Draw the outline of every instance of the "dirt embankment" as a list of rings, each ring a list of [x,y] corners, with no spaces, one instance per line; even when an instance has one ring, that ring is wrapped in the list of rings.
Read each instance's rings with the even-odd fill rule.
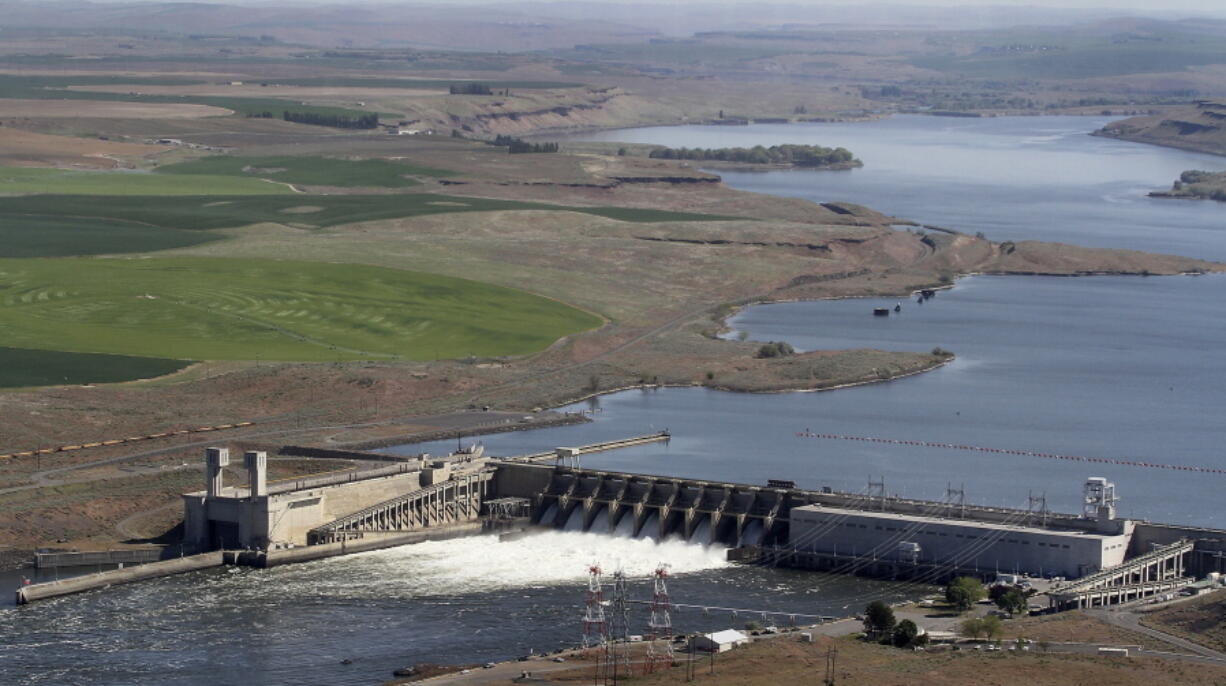
[[[1226,651],[1226,591],[1219,591],[1209,595],[1180,603],[1173,606],[1150,613],[1146,613],[1140,621],[1143,625],[1169,633],[1218,651]]]
[[[1184,108],[1153,116],[1136,117],[1114,122],[1095,132],[1094,135],[1172,147],[1219,155],[1226,155],[1226,102],[1205,100]]]

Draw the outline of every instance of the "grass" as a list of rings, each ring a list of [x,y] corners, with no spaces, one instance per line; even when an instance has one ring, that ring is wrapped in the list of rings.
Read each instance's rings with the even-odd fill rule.
[[[536,295],[456,278],[357,265],[239,259],[177,258],[173,259],[46,259],[0,260],[0,345],[71,352],[94,352],[180,359],[323,361],[384,358],[424,359],[523,354],[538,351],[561,337],[600,325],[598,317]]]
[[[1226,63],[1226,45],[1190,46],[1159,46],[1098,46],[1084,49],[1078,48],[1034,54],[953,57],[939,56],[914,58],[910,60],[913,65],[943,72],[983,78],[1036,78],[1069,79],[1117,76],[1129,74],[1179,72],[1190,66]]]
[[[40,195],[0,198],[0,225],[18,215],[80,217],[136,222],[167,228],[191,230],[207,230],[271,222],[318,228],[358,222],[446,213],[506,210],[566,210],[633,222],[687,221],[733,219],[720,216],[644,209],[601,207],[570,207],[538,203],[427,194],[367,195],[297,195],[167,197],[159,196],[98,197],[74,195]]]
[[[219,155],[159,167],[156,171],[160,174],[173,175],[191,175],[260,178],[295,184],[319,186],[403,188],[420,184],[410,175],[438,177],[453,174],[448,171],[384,159],[349,160],[320,157],[277,156],[273,157],[243,157]]]
[[[218,239],[222,236],[205,232],[163,228],[119,220],[77,218],[33,215],[10,216],[0,218],[0,258],[26,258],[146,252],[193,246]]]
[[[30,76],[0,75],[0,98],[15,98],[30,99],[199,104],[229,109],[241,116],[260,116],[265,113],[270,113],[279,118],[283,111],[354,118],[370,114],[365,111],[339,107],[304,105],[297,101],[273,98],[236,98],[230,97],[162,95],[66,90],[67,86],[108,85],[188,85],[202,82],[195,80],[102,76]]]
[[[213,174],[191,177],[118,171],[82,171],[55,169],[15,167],[0,167],[0,194],[42,194],[132,196],[240,195],[292,194],[293,190],[282,184],[273,183],[257,178],[243,178],[230,175]]]
[[[178,371],[189,365],[191,361],[118,355],[79,353],[4,347],[0,347],[0,387],[8,388],[62,384],[86,384],[119,382],[165,375]]]

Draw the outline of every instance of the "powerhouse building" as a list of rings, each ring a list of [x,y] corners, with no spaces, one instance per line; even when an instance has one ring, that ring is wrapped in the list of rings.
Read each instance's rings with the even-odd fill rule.
[[[1133,526],[1129,520],[1099,520],[1085,530],[1069,530],[917,515],[847,509],[817,505],[809,505],[791,509],[789,545],[797,550],[839,556],[870,556],[883,560],[896,560],[903,563],[953,565],[957,567],[1075,578],[1121,564],[1129,547]]]

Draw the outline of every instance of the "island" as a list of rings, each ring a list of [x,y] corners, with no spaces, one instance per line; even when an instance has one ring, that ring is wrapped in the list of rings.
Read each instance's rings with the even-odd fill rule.
[[[1151,197],[1170,198],[1205,199],[1226,202],[1226,172],[1213,172],[1198,170],[1189,170],[1183,172],[1173,184],[1170,191],[1155,191],[1147,194]]]
[[[649,157],[657,159],[686,160],[723,163],[723,166],[742,165],[823,169],[849,169],[863,166],[862,162],[844,147],[830,148],[812,145],[784,144],[767,147],[763,146],[708,149],[698,148],[658,148],[650,151]]]

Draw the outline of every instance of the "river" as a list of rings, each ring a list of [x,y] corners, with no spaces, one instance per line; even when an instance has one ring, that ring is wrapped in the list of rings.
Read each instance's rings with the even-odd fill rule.
[[[909,115],[865,123],[781,124],[641,128],[588,135],[581,139],[707,148],[767,146],[788,143],[847,148],[865,163],[863,168],[841,171],[717,172],[731,188],[819,201],[850,201],[912,221],[973,233],[980,232],[993,241],[1033,239],[1096,247],[1123,248],[1226,261],[1226,223],[1221,203],[1146,197],[1149,191],[1167,189],[1184,169],[1226,170],[1226,160],[1220,157],[1087,135],[1113,118],[1061,116],[1043,117],[950,118]]]
[[[1026,506],[1028,494],[1045,494],[1052,510],[1077,510],[1080,485],[1087,476],[1107,476],[1119,484],[1124,515],[1219,526],[1222,477],[1180,471],[797,437],[800,431],[944,442],[1181,465],[1221,466],[1224,357],[1223,276],[1166,278],[969,278],[922,306],[905,301],[901,315],[875,319],[869,310],[892,299],[754,306],[731,321],[755,340],[789,340],[802,349],[857,347],[923,350],[939,345],[959,355],[949,367],[899,381],[825,393],[749,396],[697,388],[623,392],[572,407],[593,411],[591,424],[486,437],[491,453],[512,454],[669,428],[672,441],[586,458],[587,464],[638,471],[760,482],[773,477],[861,492],[871,476],[902,495],[943,499],[948,484],[965,488],[967,502]],[[0,662],[6,684],[100,684],[379,683],[396,667],[421,661],[482,662],[578,642],[587,565],[623,566],[634,576],[633,596],[648,597],[647,575],[658,561],[674,565],[670,588],[674,602],[819,614],[847,614],[871,599],[917,597],[928,588],[726,564],[720,548],[567,532],[505,542],[487,536],[443,541],[269,570],[231,569],[197,573],[0,610]],[[649,129],[601,134],[599,138],[707,147],[800,141],[848,147],[866,161],[864,170],[723,175],[735,187],[828,200],[851,200],[921,222],[983,232],[995,240],[1028,238],[1157,250],[1226,260],[1226,231],[1218,204],[1149,200],[1142,191],[1167,185],[1185,168],[1221,166],[1217,158],[1084,136],[1106,120],[1092,118],[942,119],[903,117],[871,124]],[[683,612],[673,619],[678,631],[740,626],[751,614]],[[399,450],[442,452],[453,446],[447,441]],[[630,619],[645,630],[646,614]]]

